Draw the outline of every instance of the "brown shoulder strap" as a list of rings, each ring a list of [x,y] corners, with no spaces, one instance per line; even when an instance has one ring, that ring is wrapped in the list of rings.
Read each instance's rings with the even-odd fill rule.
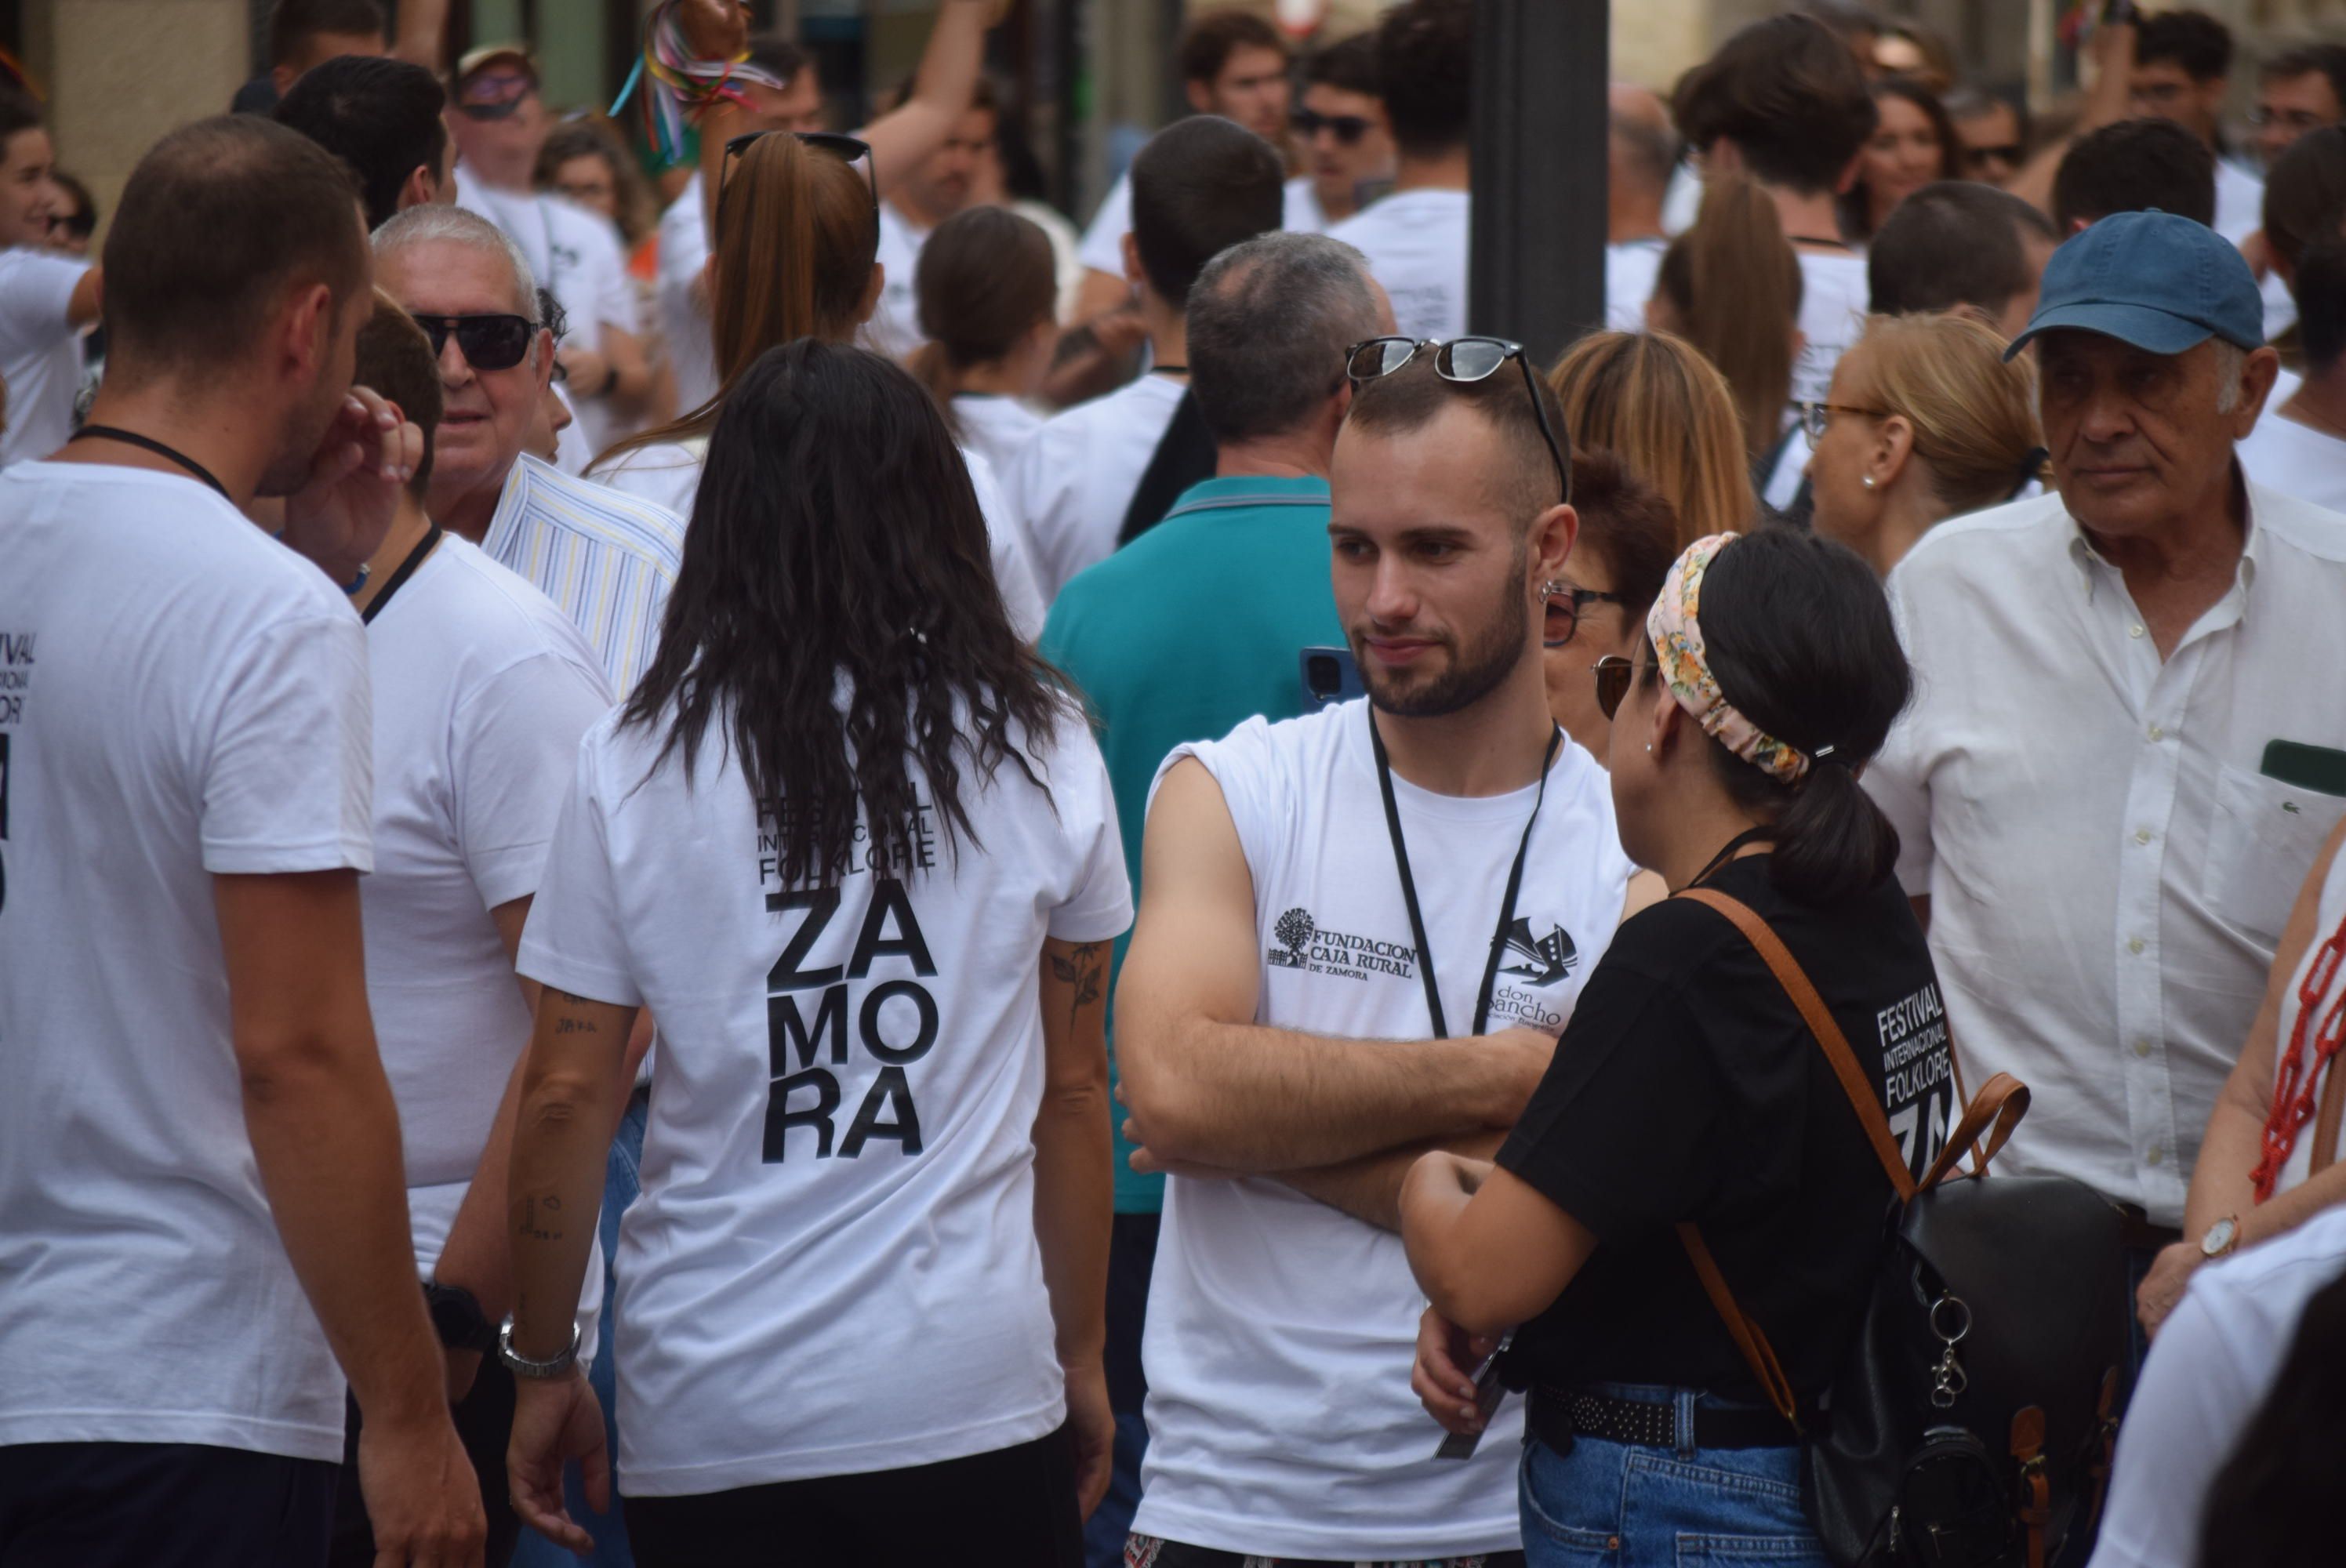
[[[1757,951],[1805,1021],[1824,1053],[1902,1202],[1912,1199],[1918,1188],[1882,1111],[1877,1095],[1829,1009],[1792,955],[1761,917],[1739,901],[1709,888],[1692,888],[1677,895],[1707,905],[1731,921]]]
[[[2341,1112],[2346,1112],[2346,1070],[2342,1070],[2340,1059],[2332,1057],[2325,1070],[2315,1126],[2314,1142],[2311,1147],[2310,1173],[2317,1175],[2336,1162],[2340,1141]]]
[[[1728,1329],[1770,1404],[1800,1433],[1800,1428],[1795,1395],[1777,1357],[1760,1328],[1741,1311],[1697,1227],[1689,1221],[1676,1226],[1680,1240],[1719,1319]]]

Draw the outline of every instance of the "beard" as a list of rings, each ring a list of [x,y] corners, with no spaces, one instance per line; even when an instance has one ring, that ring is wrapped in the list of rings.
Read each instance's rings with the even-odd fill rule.
[[[1507,582],[1496,602],[1463,641],[1455,633],[1442,634],[1438,639],[1448,655],[1447,667],[1435,673],[1397,676],[1382,670],[1364,650],[1364,634],[1355,629],[1352,647],[1370,703],[1378,710],[1401,718],[1435,718],[1458,712],[1486,697],[1510,677],[1525,657],[1529,629],[1528,570],[1519,567]]]
[[[283,431],[284,440],[261,476],[256,489],[257,495],[268,497],[292,495],[307,484],[320,447],[338,416],[348,388],[329,394],[322,385],[311,401],[288,418]]]

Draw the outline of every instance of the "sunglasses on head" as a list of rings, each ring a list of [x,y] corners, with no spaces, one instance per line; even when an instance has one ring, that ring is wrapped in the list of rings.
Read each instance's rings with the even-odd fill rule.
[[[525,318],[515,314],[476,314],[451,316],[414,315],[413,320],[426,332],[435,361],[443,355],[452,331],[467,363],[475,371],[500,371],[512,368],[523,361],[537,329]]]
[[[1578,620],[1586,606],[1595,603],[1609,603],[1628,607],[1630,602],[1625,595],[1580,588],[1571,588],[1563,593],[1546,597],[1545,604],[1547,627],[1551,629],[1561,620],[1561,636],[1544,636],[1544,647],[1561,647],[1570,644],[1576,633]]]
[[[1633,684],[1635,667],[1632,659],[1620,656],[1606,656],[1598,660],[1593,667],[1597,704],[1605,718],[1609,722],[1613,720]]]
[[[753,144],[768,136],[785,133],[797,138],[802,147],[839,158],[851,166],[862,163],[875,213],[881,205],[876,185],[876,163],[870,145],[857,137],[839,133],[760,130],[738,135],[726,142],[724,150],[727,159],[739,158]]]
[[[1517,362],[1541,432],[1558,474],[1560,501],[1569,502],[1568,462],[1551,425],[1524,351],[1519,344],[1497,338],[1472,336],[1443,341],[1388,335],[1355,343],[1347,352],[1347,373],[1355,387],[1403,369],[1423,351],[1432,351],[1436,375],[1453,384],[1470,384],[1487,380],[1511,360]]]
[[[1341,146],[1356,145],[1371,127],[1371,121],[1364,117],[1351,115],[1323,115],[1307,108],[1298,108],[1292,112],[1290,118],[1292,127],[1297,134],[1307,140],[1314,137],[1323,128],[1331,132]]]

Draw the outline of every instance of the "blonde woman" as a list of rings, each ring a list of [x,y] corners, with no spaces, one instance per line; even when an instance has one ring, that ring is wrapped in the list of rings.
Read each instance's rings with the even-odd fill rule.
[[[1677,547],[1715,534],[1747,532],[1756,521],[1757,502],[1744,459],[1743,432],[1725,378],[1689,342],[1664,332],[1630,333],[1609,331],[1592,334],[1573,344],[1546,376],[1559,400],[1574,452],[1605,448],[1618,455],[1635,476],[1661,494],[1677,520]]]
[[[2036,415],[2033,372],[2025,361],[2005,361],[2002,338],[1966,315],[1871,316],[1863,337],[1838,362],[1828,399],[1803,410],[1812,454],[1808,466],[1817,532],[1848,544],[1885,576],[1926,530],[1946,517],[1991,507],[2035,491],[2045,458]]]

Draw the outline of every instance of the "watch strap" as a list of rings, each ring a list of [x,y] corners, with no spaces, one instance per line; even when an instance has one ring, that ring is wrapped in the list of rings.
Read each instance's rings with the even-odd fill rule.
[[[556,1357],[541,1360],[522,1356],[512,1346],[514,1320],[508,1316],[498,1331],[496,1348],[500,1360],[517,1378],[533,1380],[551,1380],[569,1376],[576,1367],[581,1339],[581,1329],[575,1319],[568,1346]]]

